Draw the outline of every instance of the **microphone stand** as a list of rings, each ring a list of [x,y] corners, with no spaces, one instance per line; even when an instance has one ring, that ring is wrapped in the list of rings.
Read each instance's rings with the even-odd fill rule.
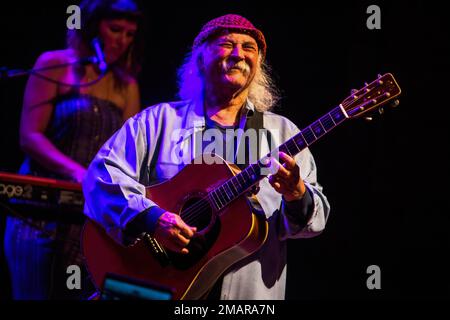
[[[96,57],[89,57],[83,58],[71,62],[53,65],[35,69],[21,70],[23,69],[10,69],[6,67],[0,67],[0,82],[6,79],[10,79],[20,77],[27,75],[34,75],[49,81],[69,86],[86,86],[91,85],[98,81],[104,77],[109,68],[108,66],[104,73],[100,73],[99,77],[93,81],[88,83],[80,84],[70,84],[64,83],[40,74],[40,72],[50,70],[66,67],[79,64],[83,65],[94,64],[98,64],[100,60]],[[27,224],[32,226],[40,230],[49,236],[53,236],[51,233],[45,230],[38,225],[26,219],[20,214],[14,210],[4,205],[0,201],[0,208],[5,209],[13,215],[23,220]],[[70,239],[61,239],[62,241],[67,242],[74,242]]]
[[[26,70],[20,69],[10,69],[6,67],[0,67],[0,81],[5,79],[9,79],[29,75],[34,75],[40,77],[49,81],[58,83],[69,86],[86,86],[91,85],[99,80],[103,77],[105,73],[100,73],[99,77],[93,81],[88,83],[80,84],[73,84],[63,83],[59,81],[50,78],[39,73],[45,71],[62,68],[74,65],[81,64],[81,65],[96,64],[98,63],[98,59],[95,57],[88,57],[86,58],[82,58],[71,62],[53,65],[35,69],[30,69]]]

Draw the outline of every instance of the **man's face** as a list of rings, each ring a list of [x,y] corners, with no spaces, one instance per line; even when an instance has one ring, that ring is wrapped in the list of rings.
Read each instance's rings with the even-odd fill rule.
[[[239,33],[231,33],[219,36],[208,43],[204,51],[202,65],[203,74],[207,83],[221,87],[229,87],[238,90],[247,88],[253,79],[256,72],[259,61],[259,52],[257,43],[254,38],[248,35]]]

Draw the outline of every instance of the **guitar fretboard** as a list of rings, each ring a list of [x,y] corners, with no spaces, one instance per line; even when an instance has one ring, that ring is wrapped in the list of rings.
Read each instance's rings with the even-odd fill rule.
[[[286,153],[293,157],[304,149],[310,146],[321,137],[343,122],[348,117],[342,106],[338,106],[302,130],[297,134],[264,157],[262,159],[272,156],[276,156],[279,151]],[[261,160],[256,163],[250,165],[239,173],[228,180],[208,193],[208,199],[217,211],[219,211],[224,208],[231,202],[243,194],[259,181],[266,176],[261,171],[269,165],[265,161]]]

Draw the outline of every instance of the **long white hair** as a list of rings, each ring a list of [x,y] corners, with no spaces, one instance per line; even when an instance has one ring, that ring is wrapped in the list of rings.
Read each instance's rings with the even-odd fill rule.
[[[179,86],[178,96],[183,100],[194,100],[203,99],[204,91],[204,79],[199,68],[199,62],[202,57],[203,50],[206,44],[199,46],[186,55],[184,62],[178,70],[178,88]],[[270,68],[261,58],[258,62],[256,73],[249,87],[249,99],[254,105],[257,110],[261,112],[267,111],[272,109],[280,99],[279,91],[270,75]]]

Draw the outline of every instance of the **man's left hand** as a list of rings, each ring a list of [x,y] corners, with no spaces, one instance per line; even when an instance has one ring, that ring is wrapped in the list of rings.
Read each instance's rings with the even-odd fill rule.
[[[300,175],[300,169],[298,165],[294,159],[288,155],[280,151],[279,154],[280,163],[275,159],[272,158],[272,161],[276,161],[278,166],[278,170],[276,174],[271,175],[269,178],[269,182],[272,186],[278,193],[282,194],[286,201],[292,201],[302,199],[306,191],[305,185]],[[283,162],[282,166],[280,161]]]

